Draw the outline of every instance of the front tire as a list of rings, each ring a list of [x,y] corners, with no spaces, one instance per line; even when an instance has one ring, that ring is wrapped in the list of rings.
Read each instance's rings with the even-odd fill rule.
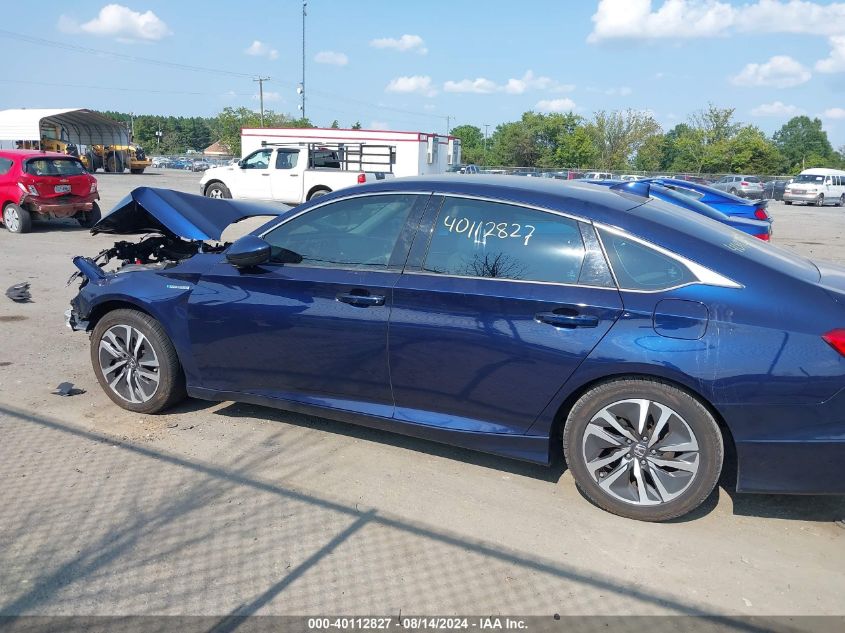
[[[729,191],[729,193],[733,195],[737,195],[737,190],[735,188],[731,188]]]
[[[784,204],[788,206],[791,206],[793,204],[792,201],[784,201]]]
[[[825,199],[824,194],[820,194],[816,200],[815,202],[815,206],[819,207],[823,207],[825,203]]]
[[[7,229],[12,233],[27,233],[31,231],[32,225],[32,218],[30,212],[19,205],[10,203],[3,210],[3,223]]]
[[[644,521],[664,521],[679,517],[695,509],[710,495],[718,480],[722,466],[724,451],[722,435],[712,415],[697,398],[669,383],[645,378],[612,380],[592,388],[581,397],[569,413],[563,434],[563,448],[566,461],[580,490],[596,505],[617,515]]]
[[[208,197],[221,199],[222,198],[229,199],[233,198],[230,191],[223,183],[215,182],[206,187],[204,196]]]
[[[98,381],[108,397],[119,406],[130,411],[141,413],[157,413],[174,405],[186,397],[184,376],[174,347],[161,325],[149,315],[133,309],[119,309],[108,313],[100,319],[92,332],[90,354],[93,367]]]
[[[143,174],[145,170],[145,168],[131,168],[130,171],[131,174]]]

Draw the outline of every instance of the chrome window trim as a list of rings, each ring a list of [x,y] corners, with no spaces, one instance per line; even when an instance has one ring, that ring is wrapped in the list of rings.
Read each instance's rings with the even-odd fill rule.
[[[687,268],[696,278],[696,282],[689,282],[670,287],[651,290],[633,289],[625,288],[620,285],[602,238],[601,233],[597,230],[597,234],[612,274],[619,290],[648,294],[664,292],[695,284],[738,289],[744,286],[721,274],[716,272],[681,255],[643,239],[632,235],[622,229],[601,223],[594,222],[595,227],[636,242],[645,247],[653,250],[673,260]]]
[[[410,275],[425,276],[437,278],[446,278],[476,280],[531,284],[565,287],[570,288],[581,288],[603,290],[607,290],[619,293],[618,287],[596,286],[577,284],[570,284],[559,282],[540,281],[502,278],[456,275],[443,273],[438,273],[424,269],[422,270],[408,270],[402,271],[402,275]]]

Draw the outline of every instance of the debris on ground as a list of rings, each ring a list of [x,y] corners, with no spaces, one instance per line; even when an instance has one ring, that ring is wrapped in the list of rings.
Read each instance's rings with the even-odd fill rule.
[[[65,397],[73,396],[83,394],[87,391],[83,390],[85,389],[75,388],[72,382],[62,382],[57,386],[55,391],[52,392],[53,395],[57,395]]]
[[[29,282],[23,282],[14,285],[7,289],[5,295],[13,301],[19,303],[24,303],[31,302],[31,294],[29,290],[30,286]]]

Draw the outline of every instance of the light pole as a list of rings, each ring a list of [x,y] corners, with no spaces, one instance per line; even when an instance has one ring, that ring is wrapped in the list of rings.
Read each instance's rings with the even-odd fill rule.
[[[306,117],[305,100],[305,87],[306,47],[306,33],[305,26],[307,11],[306,12],[307,2],[303,0],[302,7],[302,77],[299,92],[301,96],[301,101],[300,108],[303,121]]]
[[[163,135],[163,133],[159,128],[155,133],[155,134],[157,141],[157,151],[161,150],[160,149],[160,142]]]
[[[485,164],[488,163],[488,156],[487,158],[488,150],[488,130],[491,124],[484,124],[485,131],[484,138],[484,160]]]

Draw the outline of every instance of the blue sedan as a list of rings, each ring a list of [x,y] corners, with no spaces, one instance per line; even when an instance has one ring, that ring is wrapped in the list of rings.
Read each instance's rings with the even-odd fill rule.
[[[737,216],[752,219],[771,221],[771,218],[767,210],[768,200],[748,200],[710,186],[690,181],[670,178],[651,178],[644,181],[661,185],[675,190],[693,198],[729,216]]]
[[[636,195],[655,198],[710,218],[766,241],[771,240],[772,228],[772,222],[741,216],[729,216],[701,202],[696,198],[669,187],[663,186],[655,182],[643,181],[595,180],[588,180],[583,182],[610,187],[620,192],[624,191]]]
[[[188,396],[210,400],[234,400],[322,416],[544,464],[559,444],[577,485],[595,504],[619,515],[647,521],[669,520],[694,510],[713,492],[727,449],[738,456],[737,488],[741,492],[845,493],[845,269],[813,263],[703,217],[655,200],[592,185],[510,177],[452,177],[387,180],[335,192],[285,212],[232,244],[219,243],[223,229],[240,218],[269,212],[253,205],[141,187],[94,227],[93,232],[148,233],[140,242],[120,241],[97,258],[75,257],[83,282],[66,317],[71,328],[90,332],[92,369],[106,394],[119,406],[141,414],[162,411]]]

